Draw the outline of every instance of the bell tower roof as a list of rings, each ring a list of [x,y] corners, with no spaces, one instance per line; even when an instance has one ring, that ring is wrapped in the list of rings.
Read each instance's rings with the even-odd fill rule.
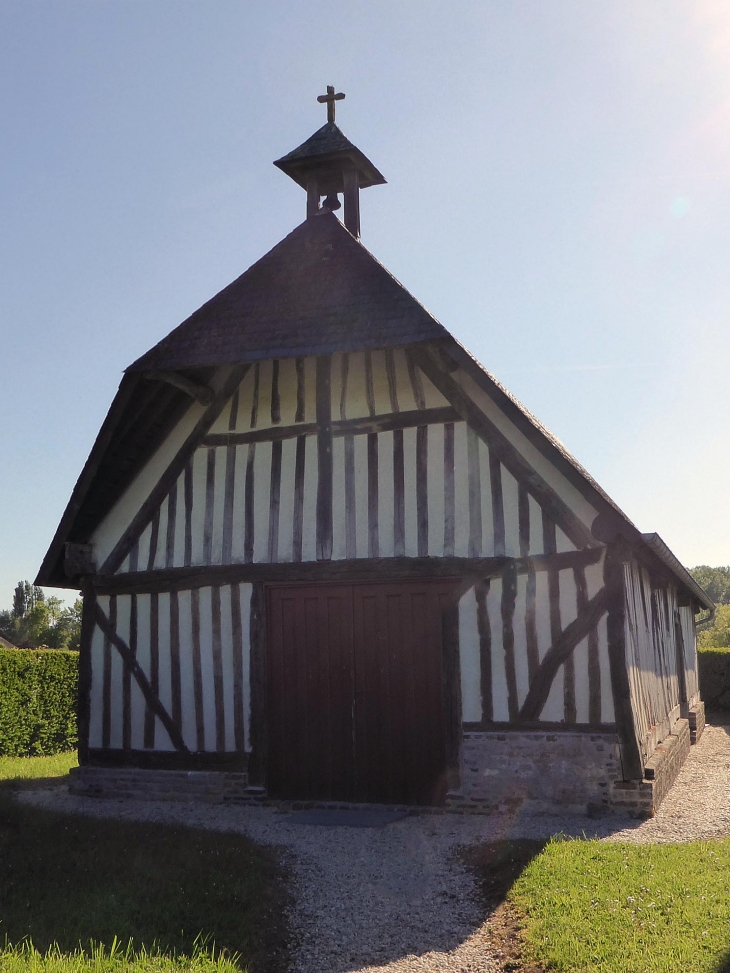
[[[343,133],[334,121],[325,124],[304,142],[285,156],[275,161],[275,165],[288,175],[303,188],[306,189],[309,174],[315,169],[326,167],[341,171],[346,165],[357,170],[360,189],[386,184],[385,178],[373,164]]]
[[[345,203],[344,221],[347,228],[358,238],[360,233],[359,208],[359,191],[370,186],[386,184],[385,178],[367,157],[343,133],[335,123],[335,104],[346,97],[343,93],[335,93],[334,86],[327,86],[327,94],[318,96],[318,101],[327,104],[327,122],[308,139],[288,154],[273,163],[307,191],[307,216],[311,217],[324,210],[334,211],[340,208],[338,194],[343,194]],[[321,207],[320,200],[322,196],[326,197]]]

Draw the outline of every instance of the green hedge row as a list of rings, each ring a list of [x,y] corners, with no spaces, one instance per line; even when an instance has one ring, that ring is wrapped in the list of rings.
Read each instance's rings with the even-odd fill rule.
[[[730,710],[730,648],[698,648],[698,671],[699,685],[701,697],[707,706],[712,708]]]
[[[78,653],[55,650],[0,649],[0,756],[50,755],[75,748],[77,741],[76,713],[78,674]]]

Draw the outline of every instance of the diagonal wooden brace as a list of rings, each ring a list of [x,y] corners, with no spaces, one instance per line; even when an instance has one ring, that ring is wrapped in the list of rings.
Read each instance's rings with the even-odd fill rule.
[[[94,606],[96,623],[107,638],[117,649],[126,667],[137,683],[144,697],[147,704],[160,720],[170,737],[172,743],[178,751],[189,752],[185,744],[179,727],[175,724],[159,698],[154,692],[145,674],[127,643],[117,634],[104,612],[98,604]]]
[[[608,592],[603,586],[598,593],[589,601],[578,615],[562,632],[559,638],[551,645],[540,664],[518,715],[518,722],[538,720],[548,698],[553,681],[560,667],[570,655],[578,644],[594,627],[608,608]]]

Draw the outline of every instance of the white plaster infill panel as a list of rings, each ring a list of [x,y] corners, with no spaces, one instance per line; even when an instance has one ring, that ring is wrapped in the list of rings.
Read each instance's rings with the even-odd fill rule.
[[[129,486],[92,534],[91,541],[94,547],[94,555],[97,565],[103,564],[173,459],[204,413],[206,408],[193,400],[187,411],[154,454],[143,467]],[[230,368],[226,367],[219,370],[210,384],[215,391],[221,388],[230,373]]]
[[[462,369],[457,369],[451,376],[497,428],[503,433],[523,457],[580,519],[589,529],[598,512],[560,472],[524,435],[508,418],[487,393]]]

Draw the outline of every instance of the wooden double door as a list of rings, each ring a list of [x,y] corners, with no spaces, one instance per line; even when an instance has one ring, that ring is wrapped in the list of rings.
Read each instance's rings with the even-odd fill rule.
[[[447,703],[444,685],[443,617],[453,601],[453,585],[446,582],[415,582],[411,583],[356,583],[271,586],[268,590],[268,790],[273,796],[289,799],[438,805],[445,797],[447,762]]]

